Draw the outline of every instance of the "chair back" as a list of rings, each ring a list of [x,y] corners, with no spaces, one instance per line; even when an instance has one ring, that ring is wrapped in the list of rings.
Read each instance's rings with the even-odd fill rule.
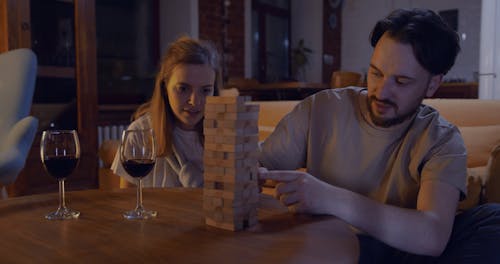
[[[17,49],[0,54],[0,186],[13,183],[24,166],[38,127],[38,119],[29,115],[32,103],[37,69],[37,62],[36,55],[29,49]],[[1,196],[6,197],[5,189],[2,188]]]
[[[356,72],[344,71],[334,71],[332,74],[330,84],[331,88],[341,88],[349,86],[360,86],[362,81],[361,78],[361,74]]]
[[[29,49],[17,49],[0,54],[0,136],[9,128],[21,119],[29,115],[33,97],[37,66],[37,62],[36,55]]]

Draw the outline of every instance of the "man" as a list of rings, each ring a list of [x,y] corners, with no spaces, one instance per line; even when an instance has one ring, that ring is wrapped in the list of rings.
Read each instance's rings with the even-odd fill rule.
[[[445,24],[441,18],[430,10],[415,9],[411,10],[396,10],[376,24],[371,34],[371,43],[374,49],[370,62],[366,89],[354,87],[323,91],[305,99],[279,123],[274,132],[262,145],[259,160],[263,167],[259,173],[260,179],[277,180],[276,197],[295,212],[334,215],[360,230],[360,262],[379,260],[384,262],[435,261],[461,260],[455,255],[457,249],[472,255],[480,253],[477,247],[465,252],[462,244],[451,242],[459,231],[455,230],[450,241],[458,202],[466,194],[466,150],[458,129],[441,117],[435,109],[421,104],[424,98],[432,96],[439,86],[444,76],[453,65],[460,48],[458,35]],[[497,210],[491,207],[481,208],[480,212]],[[293,170],[302,167],[307,168],[307,173]],[[469,224],[470,216],[461,222]],[[465,224],[454,224],[463,228]]]

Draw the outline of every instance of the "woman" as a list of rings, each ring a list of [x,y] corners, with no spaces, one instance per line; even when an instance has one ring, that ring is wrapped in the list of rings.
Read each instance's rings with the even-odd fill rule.
[[[203,117],[206,97],[216,95],[221,85],[221,78],[218,53],[211,43],[196,40],[186,37],[182,37],[170,44],[165,56],[162,61],[160,70],[156,77],[155,86],[152,97],[148,102],[140,106],[134,114],[132,123],[128,129],[143,129],[152,128],[156,137],[157,145],[157,157],[154,169],[143,180],[144,186],[151,187],[201,187],[203,183]],[[114,173],[134,183],[134,179],[127,174],[121,164],[118,152],[111,167]]]

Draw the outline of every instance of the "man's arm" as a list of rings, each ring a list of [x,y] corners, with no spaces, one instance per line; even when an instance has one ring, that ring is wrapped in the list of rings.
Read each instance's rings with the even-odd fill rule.
[[[381,203],[351,191],[327,184],[307,173],[295,171],[268,171],[262,168],[259,173],[259,178],[274,180],[279,182],[276,187],[276,197],[293,211],[317,214],[328,214],[333,215],[362,230],[391,246],[407,252],[424,255],[439,256],[445,248],[450,236],[459,197],[459,190],[451,185],[438,181],[423,181],[418,195],[417,209],[406,209]]]

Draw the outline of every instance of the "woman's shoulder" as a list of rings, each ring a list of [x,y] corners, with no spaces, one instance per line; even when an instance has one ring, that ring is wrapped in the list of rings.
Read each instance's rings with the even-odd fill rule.
[[[142,115],[136,119],[129,125],[129,129],[147,129],[152,128],[152,126],[151,117],[149,113],[145,113],[147,114]]]

